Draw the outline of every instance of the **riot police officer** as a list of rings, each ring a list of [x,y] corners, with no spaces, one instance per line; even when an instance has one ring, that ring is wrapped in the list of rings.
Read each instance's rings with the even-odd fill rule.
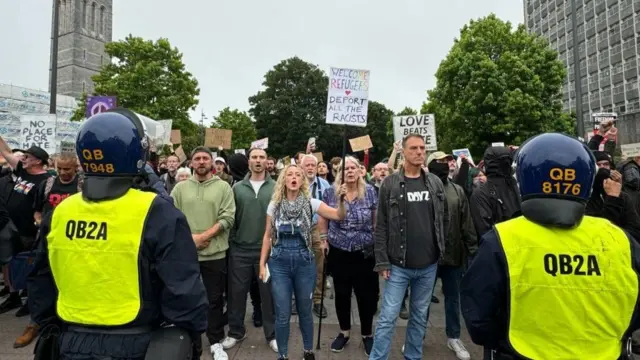
[[[85,176],[82,192],[69,197],[42,221],[39,236],[39,249],[29,283],[29,304],[34,321],[42,326],[58,322],[60,329],[60,353],[62,359],[144,359],[153,338],[165,338],[157,334],[167,329],[161,324],[169,324],[183,334],[175,339],[189,340],[187,345],[178,341],[174,346],[180,349],[180,360],[191,356],[192,346],[207,328],[207,297],[201,278],[196,249],[186,218],[173,205],[150,188],[144,169],[149,151],[149,140],[140,119],[132,112],[124,109],[116,109],[90,117],[83,125],[77,136],[76,151]],[[151,357],[174,360],[165,353]],[[167,344],[154,344],[154,350]]]
[[[461,290],[462,311],[469,332],[474,343],[490,348],[493,359],[618,359],[627,357],[630,334],[638,327],[638,275],[640,260],[640,247],[625,231],[607,220],[583,215],[590,196],[597,169],[595,159],[587,147],[576,139],[557,133],[547,133],[532,138],[521,147],[516,159],[516,174],[522,198],[522,216],[496,225],[485,235],[475,258],[462,281]]]

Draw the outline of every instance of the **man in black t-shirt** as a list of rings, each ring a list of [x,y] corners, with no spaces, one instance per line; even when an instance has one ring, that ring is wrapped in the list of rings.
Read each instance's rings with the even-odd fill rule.
[[[47,163],[49,157],[46,151],[39,147],[33,146],[23,152],[22,160],[15,155],[5,141],[0,136],[0,153],[6,160],[9,166],[14,170],[7,188],[7,194],[3,194],[3,200],[8,211],[11,219],[17,228],[21,238],[22,249],[14,249],[14,253],[30,250],[34,244],[37,230],[34,220],[33,205],[38,186],[50,176],[44,168]],[[21,316],[28,315],[28,308],[22,305],[20,297],[15,289],[11,289],[11,294],[0,306],[0,314],[4,313],[16,308],[21,308],[16,315]]]
[[[49,179],[41,183],[36,194],[34,204],[34,216],[36,223],[40,223],[42,216],[51,211],[66,198],[78,192],[79,192],[79,178],[77,175],[77,157],[73,154],[62,154],[56,161],[56,165],[57,176]]]

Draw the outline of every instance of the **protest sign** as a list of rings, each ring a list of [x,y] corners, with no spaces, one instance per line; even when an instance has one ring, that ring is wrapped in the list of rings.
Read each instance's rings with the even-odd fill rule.
[[[394,137],[394,141],[402,141],[407,135],[414,134],[424,136],[426,151],[437,151],[437,143],[434,114],[423,114],[421,115],[417,115],[397,116],[392,118]]]
[[[60,153],[66,153],[75,154],[76,150],[75,149],[75,142],[68,142],[64,141],[60,143]]]
[[[625,159],[633,157],[640,156],[640,143],[632,143],[634,144],[629,144],[621,145],[622,158]]]
[[[350,141],[352,151],[357,152],[372,148],[373,146],[370,138],[368,134],[364,136],[348,140]]]
[[[179,157],[180,163],[184,163],[182,162],[186,161],[187,157],[181,145],[179,147],[174,150],[174,154]]]
[[[236,149],[235,148],[234,153],[239,154],[247,155],[246,154],[245,149]]]
[[[317,152],[312,154],[317,158],[318,162],[323,162],[323,153],[321,152]]]
[[[326,120],[326,124],[345,125],[363,127],[367,126],[368,96],[370,71],[364,70],[337,68],[330,68]]]
[[[56,115],[21,115],[21,149],[27,149],[32,146],[37,146],[41,148],[51,155],[56,152],[56,138],[55,140]]]
[[[268,137],[266,138],[260,139],[252,142],[251,144],[251,148],[263,149],[267,149],[268,147]]]
[[[181,132],[178,128],[178,130],[171,130],[170,137],[170,143],[173,144],[181,144]]]
[[[205,136],[205,142],[204,146],[210,148],[217,148],[221,147],[224,149],[231,149],[232,130],[222,129],[207,128]]]
[[[504,142],[494,142],[490,145],[493,147],[503,147],[505,146]]]
[[[468,148],[465,148],[461,149],[453,150],[452,152],[454,156],[458,157],[461,155],[463,155],[473,163],[473,161],[472,157]]]

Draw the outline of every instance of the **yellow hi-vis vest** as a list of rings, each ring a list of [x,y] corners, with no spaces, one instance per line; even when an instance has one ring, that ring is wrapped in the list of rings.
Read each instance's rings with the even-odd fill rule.
[[[47,237],[49,261],[55,283],[58,289],[57,312],[60,318],[66,322],[85,325],[106,326],[116,326],[128,324],[137,318],[142,305],[139,278],[139,258],[145,220],[156,194],[131,188],[125,195],[117,199],[98,202],[85,201],[80,194],[72,195],[57,206],[53,213],[50,231]]]
[[[638,294],[638,276],[633,267],[630,241],[622,230],[604,219],[585,216],[579,226],[574,229],[547,228],[521,217],[495,225],[507,260],[509,285],[509,322],[508,339],[511,346],[519,355],[531,359],[588,359],[609,360],[618,359],[622,350],[622,338],[630,325]]]

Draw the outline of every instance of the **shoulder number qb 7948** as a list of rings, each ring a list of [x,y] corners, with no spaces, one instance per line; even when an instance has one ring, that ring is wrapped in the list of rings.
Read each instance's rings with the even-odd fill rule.
[[[85,172],[98,173],[114,173],[114,168],[113,164],[109,163],[106,164],[102,163],[96,163],[92,161],[99,161],[104,159],[103,155],[102,150],[98,149],[91,150],[85,149],[82,152],[82,156],[85,161],[82,162],[83,167]]]
[[[552,168],[549,173],[549,176],[552,181],[546,181],[542,183],[542,191],[546,194],[561,194],[568,195],[570,194],[576,196],[580,195],[581,189],[581,185],[574,182],[576,178],[575,170],[573,169]]]

